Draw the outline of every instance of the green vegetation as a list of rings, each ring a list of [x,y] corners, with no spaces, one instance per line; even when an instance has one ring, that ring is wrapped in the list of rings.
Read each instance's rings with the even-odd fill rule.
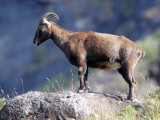
[[[121,109],[119,113],[115,114],[111,112],[109,113],[102,110],[101,111],[100,109],[98,113],[92,113],[91,117],[89,118],[85,118],[81,120],[159,120],[160,118],[160,88],[158,89],[153,91],[148,94],[144,98],[145,102],[143,104],[144,107],[142,108],[137,109],[137,110],[129,105],[127,105],[123,108]]]
[[[125,106],[125,107],[121,109],[120,113],[116,115],[117,117],[125,120],[128,120],[129,117],[130,120],[134,120],[136,117],[137,111],[132,107],[128,105]]]
[[[122,108],[121,113],[116,115],[116,117],[117,117],[124,120],[124,119],[127,120],[136,120],[134,119],[139,120],[159,120],[160,118],[160,88],[158,89],[153,91],[146,95],[144,99],[146,101],[142,104],[144,104],[144,107],[142,109],[136,110],[133,108],[129,106],[127,106],[124,108]]]
[[[5,98],[0,98],[0,111],[6,103],[5,100]]]
[[[144,103],[144,108],[140,111],[138,116],[140,119],[149,120],[159,120],[160,118],[160,88],[157,90],[155,90],[150,93],[146,96],[147,102]]]

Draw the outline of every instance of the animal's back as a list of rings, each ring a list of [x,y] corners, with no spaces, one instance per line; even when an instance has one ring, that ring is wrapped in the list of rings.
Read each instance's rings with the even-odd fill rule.
[[[91,32],[85,40],[84,43],[85,47],[88,52],[87,53],[94,55],[94,54],[97,55],[110,57],[111,56],[117,58],[117,59],[120,58],[119,53],[122,52],[131,51],[127,53],[128,55],[132,53],[133,53],[134,50],[135,54],[137,54],[137,52],[143,51],[142,48],[141,48],[132,41],[124,36],[120,36],[109,34],[93,32]]]
[[[86,49],[89,56],[102,57],[107,56],[105,57],[109,57],[112,56],[117,55],[118,52],[121,44],[119,41],[120,41],[119,38],[119,36],[109,34],[105,34],[101,33],[91,32],[85,40],[84,43],[84,45]],[[114,56],[117,57],[119,56]]]

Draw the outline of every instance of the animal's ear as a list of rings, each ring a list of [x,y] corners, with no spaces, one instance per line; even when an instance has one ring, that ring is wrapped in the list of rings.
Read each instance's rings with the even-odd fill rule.
[[[45,28],[50,28],[51,24],[50,22],[43,18],[42,17],[42,21],[41,22],[47,27]]]

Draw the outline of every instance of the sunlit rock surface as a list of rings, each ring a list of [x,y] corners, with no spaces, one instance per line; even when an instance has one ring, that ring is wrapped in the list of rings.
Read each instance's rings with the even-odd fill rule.
[[[136,101],[129,102],[123,99],[127,97],[126,96],[119,93],[116,93],[120,95],[116,95],[104,94],[95,92],[85,93],[75,93],[68,91],[67,92],[53,93],[33,92],[29,92],[25,94],[17,96],[7,101],[6,105],[3,108],[0,112],[0,119],[5,120],[17,120],[25,118],[26,119],[35,119],[41,120],[45,119],[58,120],[65,120],[71,118],[77,119],[81,119],[86,117],[90,117],[94,113],[98,114],[99,111],[110,112],[117,113],[120,109],[121,108],[128,104],[137,109],[142,107],[142,100],[136,98],[135,97]]]

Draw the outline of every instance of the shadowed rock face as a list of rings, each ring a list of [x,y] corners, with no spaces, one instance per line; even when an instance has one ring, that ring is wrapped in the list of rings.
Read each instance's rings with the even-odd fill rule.
[[[0,119],[5,120],[17,120],[25,118],[26,119],[41,119],[41,120],[45,119],[49,119],[54,120],[58,119],[62,120],[72,118],[77,119],[81,119],[85,117],[88,117],[94,113],[96,113],[101,110],[105,111],[106,112],[110,112],[111,110],[115,113],[117,112],[123,107],[127,104],[129,104],[133,107],[137,108],[141,108],[142,106],[140,102],[125,102],[123,98],[127,96],[123,95],[112,95],[93,92],[91,93],[80,93],[82,94],[74,93],[69,91],[67,92],[53,93],[33,92],[29,92],[25,94],[21,95],[18,96],[12,99],[8,100],[6,104],[0,112]]]

